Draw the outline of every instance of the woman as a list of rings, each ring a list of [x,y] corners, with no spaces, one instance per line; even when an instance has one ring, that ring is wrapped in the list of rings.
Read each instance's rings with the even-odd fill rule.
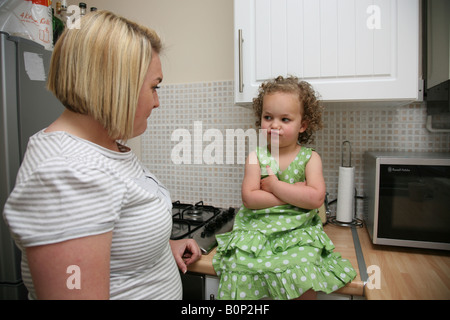
[[[186,267],[202,255],[194,240],[169,241],[171,230],[171,199],[168,191],[138,160],[129,148],[117,142],[140,135],[146,130],[148,117],[159,104],[157,89],[163,78],[160,59],[161,41],[154,31],[105,10],[82,17],[80,29],[66,30],[56,44],[52,57],[47,86],[66,108],[60,117],[48,127],[30,138],[25,157],[17,178],[16,185],[5,206],[4,214],[16,242],[22,253],[22,275],[31,299],[180,299],[182,294],[181,282],[177,267],[186,273]]]

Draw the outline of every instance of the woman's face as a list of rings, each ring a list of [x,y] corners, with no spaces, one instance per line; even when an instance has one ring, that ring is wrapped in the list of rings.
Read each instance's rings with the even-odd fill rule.
[[[147,125],[147,120],[150,116],[153,109],[159,107],[159,100],[157,92],[158,86],[162,81],[163,78],[161,62],[160,59],[159,54],[153,52],[151,62],[149,67],[141,89],[138,100],[138,104],[135,115],[133,137],[138,136],[145,132]]]

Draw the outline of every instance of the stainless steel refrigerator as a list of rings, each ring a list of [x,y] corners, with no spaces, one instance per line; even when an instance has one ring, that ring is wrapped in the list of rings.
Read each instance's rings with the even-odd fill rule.
[[[45,88],[49,65],[52,52],[44,49],[44,47],[32,41],[12,36],[0,31],[0,212],[3,213],[4,204],[14,186],[17,173],[24,155],[29,137],[40,130],[46,127],[60,115],[64,108],[54,95]],[[0,220],[0,299],[24,299],[28,295],[21,279],[20,264],[20,253],[10,236],[9,230],[5,223],[2,213]]]

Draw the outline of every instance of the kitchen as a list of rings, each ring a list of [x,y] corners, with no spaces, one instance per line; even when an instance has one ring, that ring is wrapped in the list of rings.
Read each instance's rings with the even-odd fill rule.
[[[202,120],[203,130],[218,128],[225,134],[225,129],[252,129],[255,121],[251,110],[234,105],[234,62],[230,57],[233,53],[233,4],[229,1],[214,1],[213,3],[191,2],[187,5],[181,5],[180,12],[185,12],[184,19],[168,9],[161,22],[174,28],[171,35],[176,41],[170,41],[168,45],[167,60],[174,47],[187,40],[177,29],[178,25],[192,25],[195,31],[183,31],[194,35],[188,37],[190,41],[197,41],[201,43],[193,43],[180,52],[181,59],[186,59],[186,52],[192,54],[191,59],[201,59],[199,63],[186,63],[191,67],[197,67],[201,70],[194,70],[183,79],[180,73],[176,73],[177,80],[172,81],[167,73],[160,95],[163,107],[151,118],[148,130],[141,138],[142,158],[168,186],[172,193],[173,200],[181,200],[185,202],[192,203],[202,200],[206,203],[225,208],[240,206],[240,186],[243,173],[243,165],[207,165],[189,164],[175,165],[167,161],[171,154],[167,144],[173,131],[181,127],[193,132],[193,121]],[[382,150],[395,151],[446,152],[450,150],[450,138],[448,133],[431,133],[425,127],[427,112],[423,103],[412,103],[399,107],[386,106],[376,108],[340,105],[326,107],[324,114],[325,128],[316,135],[315,146],[323,160],[325,178],[330,199],[337,199],[338,179],[338,170],[341,163],[341,143],[346,140],[352,142],[352,161],[355,167],[355,185],[359,195],[363,195],[363,155],[365,151]],[[447,289],[436,295],[423,293],[416,296],[407,296],[406,299],[448,299],[450,295],[448,289],[450,281],[447,275],[440,280],[446,283]],[[437,272],[449,273],[449,255],[444,253],[444,268]],[[352,239],[350,231],[344,229],[345,235],[352,246]],[[367,236],[359,231],[359,239],[367,244]],[[402,299],[402,295],[386,295],[386,299]],[[204,62],[209,63],[212,54],[218,59],[207,67]],[[379,263],[366,257],[366,266]],[[382,273],[382,287],[386,288],[386,274]],[[196,24],[203,20],[209,27],[205,29]],[[168,64],[180,63],[180,59],[171,58]],[[362,201],[358,201],[358,213],[362,215]],[[337,227],[328,225],[326,231],[334,232]],[[154,26],[159,31],[160,25],[155,22]],[[204,43],[210,44],[203,52]],[[374,295],[379,299],[383,299],[383,295]],[[176,145],[178,141],[173,141],[172,147]],[[381,290],[371,290],[375,294]],[[222,23],[229,26],[224,29]],[[212,71],[203,75],[204,71]]]
[[[254,129],[254,117],[251,109],[234,104],[236,91],[234,49],[233,1],[223,0],[158,1],[138,0],[125,3],[121,1],[91,0],[86,4],[97,8],[110,10],[155,29],[163,39],[165,50],[162,56],[164,79],[159,92],[161,107],[152,114],[146,134],[129,143],[142,161],[165,185],[171,192],[172,200],[193,204],[199,201],[222,208],[238,207],[242,204],[240,190],[244,168],[242,164],[175,164],[170,161],[172,150],[178,141],[171,141],[171,134],[180,127],[193,132],[194,121],[202,121],[203,130],[217,129],[224,133],[228,129]],[[314,147],[322,157],[324,174],[330,201],[338,196],[338,172],[341,161],[342,141],[350,141],[352,148],[352,163],[355,168],[355,185],[358,195],[364,195],[364,175],[363,156],[366,151],[384,150],[389,151],[450,152],[450,134],[446,132],[431,132],[426,129],[427,109],[422,101],[401,105],[385,103],[381,106],[371,107],[340,103],[326,106],[324,113],[324,129],[317,134]],[[377,265],[381,268],[381,288],[387,288],[386,279],[396,276],[387,272],[379,257],[381,248],[371,246],[364,228],[357,231],[364,255],[366,266]],[[433,299],[450,299],[449,254],[432,251],[442,258],[442,262],[430,263],[445,286]],[[328,225],[325,229],[335,243],[338,252],[352,252],[353,237],[350,229]],[[407,255],[407,249],[387,249],[393,257]],[[378,295],[377,299],[401,299],[402,295]],[[420,293],[409,299],[430,299],[428,295]],[[358,201],[357,215],[362,218],[362,201]],[[376,251],[372,256],[367,255],[370,250]],[[69,5],[79,3],[75,1],[68,1]],[[341,243],[337,241],[340,237],[344,238]],[[334,240],[330,233],[336,234]],[[425,252],[425,256],[433,255]]]

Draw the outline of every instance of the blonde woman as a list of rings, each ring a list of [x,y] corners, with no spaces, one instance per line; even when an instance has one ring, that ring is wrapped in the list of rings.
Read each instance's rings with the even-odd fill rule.
[[[181,299],[182,291],[178,268],[185,273],[187,265],[197,260],[202,255],[194,240],[170,241],[171,227],[171,200],[168,190],[143,166],[129,148],[117,142],[140,135],[146,130],[147,120],[153,109],[159,106],[157,90],[163,76],[160,59],[161,41],[154,31],[106,11],[88,14],[81,21],[81,29],[66,30],[56,44],[52,57],[48,83],[48,87],[66,108],[60,117],[48,127],[39,132],[30,139],[24,161],[18,174],[16,185],[5,206],[4,214],[16,242],[22,253],[22,275],[31,299]]]

